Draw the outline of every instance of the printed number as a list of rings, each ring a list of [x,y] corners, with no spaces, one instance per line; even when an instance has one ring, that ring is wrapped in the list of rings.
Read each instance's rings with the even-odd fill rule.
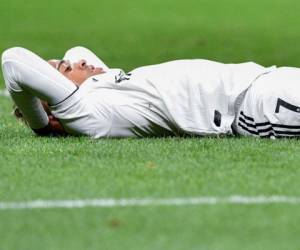
[[[277,100],[276,110],[275,108],[275,113],[279,113],[280,109],[280,106],[285,107],[285,108],[294,112],[300,113],[300,107],[296,106],[293,105],[279,98]]]

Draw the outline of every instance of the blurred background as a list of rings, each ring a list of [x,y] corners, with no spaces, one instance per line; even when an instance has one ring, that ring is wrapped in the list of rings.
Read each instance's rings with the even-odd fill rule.
[[[128,70],[142,65],[158,63],[163,61],[182,58],[202,58],[226,62],[233,62],[254,61],[267,66],[275,64],[279,65],[300,66],[300,48],[298,44],[300,39],[299,24],[300,2],[295,0],[255,0],[251,1],[235,0],[221,0],[217,1],[201,0],[188,0],[184,1],[174,0],[124,1],[118,0],[84,1],[59,0],[45,1],[1,0],[0,5],[0,51],[13,46],[20,46],[28,48],[34,51],[44,58],[58,58],[70,47],[78,45],[87,46],[96,52],[108,65]]]

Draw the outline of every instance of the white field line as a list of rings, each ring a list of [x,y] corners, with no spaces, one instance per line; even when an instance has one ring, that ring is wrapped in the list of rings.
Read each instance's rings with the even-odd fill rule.
[[[158,199],[153,198],[137,199],[93,199],[71,200],[38,200],[22,202],[0,202],[0,210],[27,209],[40,209],[63,208],[71,209],[72,208],[97,207],[119,207],[142,206],[174,206],[205,205],[231,204],[234,205],[249,205],[272,204],[289,204],[300,205],[300,197],[282,196],[231,196],[227,197],[202,197],[180,198]]]

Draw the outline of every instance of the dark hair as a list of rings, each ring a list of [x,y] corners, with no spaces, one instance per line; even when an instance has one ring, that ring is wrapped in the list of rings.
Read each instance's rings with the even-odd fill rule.
[[[14,104],[13,107],[13,112],[12,112],[13,114],[17,119],[18,120],[22,122],[28,126],[28,123],[24,117],[21,111],[17,106],[17,105]],[[41,102],[45,111],[47,114],[48,115],[52,115],[51,110],[50,112],[49,106],[47,102],[41,100]]]
[[[22,122],[28,126],[28,122],[27,122],[19,108],[14,104],[13,107],[13,113],[12,111],[13,115],[17,118],[17,120]]]

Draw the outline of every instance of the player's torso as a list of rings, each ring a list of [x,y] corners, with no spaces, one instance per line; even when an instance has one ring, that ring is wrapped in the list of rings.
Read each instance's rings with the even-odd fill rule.
[[[88,98],[95,100],[95,106],[101,107],[103,104],[109,106],[114,114],[114,124],[112,126],[116,127],[114,135],[118,134],[118,123],[125,121],[128,127],[142,123],[146,130],[153,131],[149,128],[150,124],[155,124],[168,130],[175,134],[180,134],[184,133],[201,135],[210,134],[221,134],[230,132],[232,123],[234,118],[234,111],[233,107],[235,99],[242,91],[246,89],[257,76],[263,73],[266,69],[254,63],[236,64],[228,65],[205,60],[181,60],[161,64],[143,67],[134,70],[128,74],[121,71],[116,70],[95,78],[93,83],[95,87]]]

